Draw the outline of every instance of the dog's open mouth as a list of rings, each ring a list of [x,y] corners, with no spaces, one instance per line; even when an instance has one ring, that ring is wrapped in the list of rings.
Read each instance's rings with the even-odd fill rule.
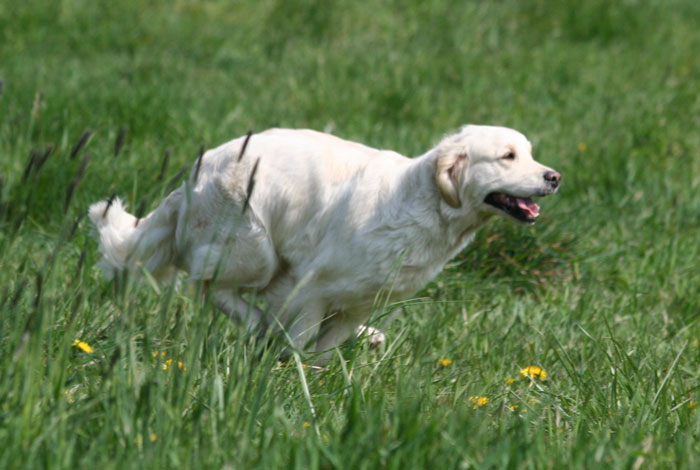
[[[539,214],[539,206],[531,198],[510,196],[503,193],[494,192],[489,194],[485,199],[484,202],[504,212],[517,220],[531,224],[535,222]]]

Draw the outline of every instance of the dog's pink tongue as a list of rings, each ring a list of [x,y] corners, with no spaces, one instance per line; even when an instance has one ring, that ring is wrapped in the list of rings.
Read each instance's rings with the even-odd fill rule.
[[[531,217],[537,217],[539,214],[539,206],[535,202],[528,198],[516,198],[516,201],[519,208],[525,212]]]

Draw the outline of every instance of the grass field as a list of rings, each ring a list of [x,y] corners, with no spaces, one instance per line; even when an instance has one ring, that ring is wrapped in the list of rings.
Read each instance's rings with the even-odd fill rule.
[[[174,1],[0,0],[0,468],[152,468],[446,469],[451,468],[700,468],[700,94],[700,3],[691,1],[404,1]],[[201,146],[212,147],[248,131],[277,126],[314,128],[409,155],[421,154],[445,133],[469,122],[512,126],[524,132],[534,144],[536,158],[564,174],[560,193],[541,202],[543,215],[533,228],[500,219],[488,225],[434,282],[404,305],[404,313],[387,328],[388,345],[376,351],[355,343],[341,350],[324,371],[278,360],[279,349],[263,347],[197,297],[189,286],[106,282],[94,265],[98,257],[84,214],[89,204],[116,191],[133,208],[154,208],[180,170],[193,163]],[[542,367],[547,379],[520,377],[526,366]],[[73,343],[76,338],[91,345],[90,354]],[[86,130],[92,131],[82,148],[74,148]]]

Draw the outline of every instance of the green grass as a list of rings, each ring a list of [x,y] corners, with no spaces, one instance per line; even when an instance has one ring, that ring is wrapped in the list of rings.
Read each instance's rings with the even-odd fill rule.
[[[0,468],[440,468],[699,468],[700,292],[700,104],[696,89],[700,76],[700,3],[688,1],[566,1],[434,2],[254,1],[0,1],[0,440]],[[543,201],[543,216],[534,228],[499,220],[482,229],[474,243],[413,301],[387,330],[389,345],[375,352],[358,343],[349,345],[321,371],[278,362],[279,347],[259,345],[185,286],[105,282],[94,265],[98,257],[83,214],[90,203],[116,192],[135,207],[154,208],[177,172],[194,161],[201,144],[211,147],[247,132],[275,126],[310,127],[410,155],[422,153],[448,131],[468,122],[506,125],[524,131],[534,143],[536,158],[564,174],[560,193]],[[529,364],[545,368],[547,381],[520,380],[518,371]],[[70,153],[86,128],[95,132],[73,160]],[[122,126],[127,128],[122,151],[114,157],[115,142]],[[95,348],[90,355],[71,345],[77,337]],[[490,403],[474,408],[473,396],[488,397]],[[171,155],[163,177],[158,178],[166,150]],[[54,148],[42,166],[36,164],[48,146]]]

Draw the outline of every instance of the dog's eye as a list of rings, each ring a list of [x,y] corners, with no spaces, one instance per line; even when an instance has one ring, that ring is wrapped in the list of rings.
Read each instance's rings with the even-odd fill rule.
[[[501,158],[505,160],[514,160],[515,158],[515,153],[511,151],[512,152],[509,152],[502,157]]]

